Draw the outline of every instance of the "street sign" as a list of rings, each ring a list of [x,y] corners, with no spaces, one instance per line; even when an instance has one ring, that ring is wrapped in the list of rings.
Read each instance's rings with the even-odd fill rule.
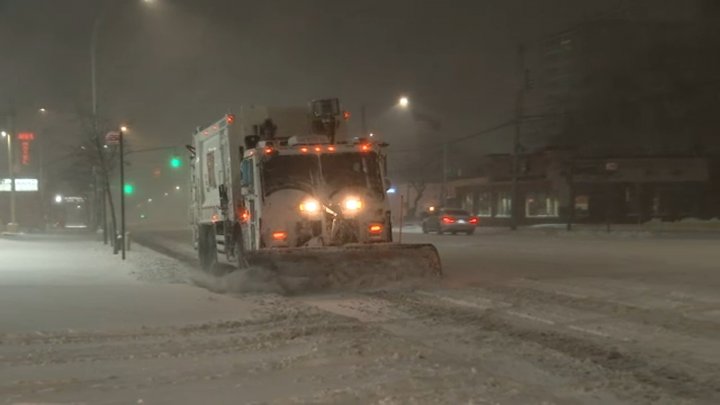
[[[106,134],[105,139],[105,143],[109,145],[118,145],[120,140],[120,132],[116,131],[111,131]]]

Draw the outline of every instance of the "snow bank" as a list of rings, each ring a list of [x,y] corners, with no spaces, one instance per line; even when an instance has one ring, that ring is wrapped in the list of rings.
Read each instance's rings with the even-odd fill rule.
[[[658,219],[654,219],[643,224],[644,227],[648,229],[662,231],[685,230],[693,231],[694,230],[716,230],[720,231],[720,218],[716,218],[705,220],[694,218],[687,218],[679,221],[669,222],[664,222]]]

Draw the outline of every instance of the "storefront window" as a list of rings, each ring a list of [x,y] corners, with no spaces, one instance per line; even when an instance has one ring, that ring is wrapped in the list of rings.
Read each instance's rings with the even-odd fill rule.
[[[507,192],[499,192],[497,194],[496,217],[511,217],[512,201],[511,194]]]
[[[558,197],[552,194],[543,192],[532,192],[527,194],[526,199],[526,217],[558,217]]]
[[[490,217],[492,213],[491,210],[492,203],[491,205],[492,196],[490,192],[479,192],[478,195],[476,210],[475,215],[483,217]]]
[[[473,194],[471,193],[467,193],[469,194],[465,194],[464,198],[462,199],[461,208],[469,212],[473,212]]]
[[[589,195],[577,195],[575,198],[575,216],[580,217],[589,216]]]

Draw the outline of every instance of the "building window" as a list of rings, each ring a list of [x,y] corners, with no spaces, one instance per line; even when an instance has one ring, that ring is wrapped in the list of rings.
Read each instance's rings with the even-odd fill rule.
[[[589,215],[589,195],[577,195],[575,198],[575,217],[584,217]]]
[[[511,194],[508,192],[498,192],[497,195],[496,213],[495,214],[496,217],[511,217],[512,201]]]
[[[490,192],[481,192],[476,196],[478,196],[476,210],[475,215],[483,217],[490,217],[492,214],[491,206],[492,208],[492,196]]]
[[[474,207],[473,206],[473,194],[471,193],[467,193],[468,194],[465,194],[463,200],[462,198],[461,208],[469,212],[472,212]]]
[[[550,193],[540,192],[529,192],[526,197],[526,217],[558,217],[558,200],[557,196]]]

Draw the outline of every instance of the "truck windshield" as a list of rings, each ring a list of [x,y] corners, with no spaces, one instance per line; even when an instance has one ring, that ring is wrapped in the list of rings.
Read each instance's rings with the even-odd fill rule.
[[[264,162],[262,173],[265,194],[268,195],[278,190],[288,188],[294,188],[310,192],[312,191],[313,185],[317,183],[319,169],[318,158],[314,155],[281,155],[272,157]]]
[[[263,163],[262,173],[265,195],[269,195],[281,189],[294,188],[310,192],[320,181],[320,170],[322,166],[322,177],[331,192],[347,187],[358,187],[367,188],[373,192],[380,194],[384,193],[382,180],[377,155],[373,153],[343,153],[321,155],[319,159],[317,155],[286,155],[274,156]]]
[[[384,192],[383,187],[383,183],[378,163],[378,156],[374,153],[344,153],[342,154],[327,154],[321,156],[322,173],[325,182],[331,190],[335,190],[345,187],[368,187],[369,190],[381,194]]]

